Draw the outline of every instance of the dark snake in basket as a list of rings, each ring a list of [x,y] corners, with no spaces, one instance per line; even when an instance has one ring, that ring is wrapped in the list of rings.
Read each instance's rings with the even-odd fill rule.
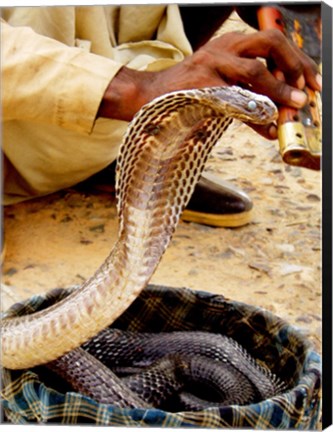
[[[76,356],[82,354],[81,348],[76,349],[115,321],[129,306],[148,283],[169,243],[182,211],[189,199],[214,145],[234,118],[247,122],[259,124],[269,123],[277,117],[276,106],[267,98],[234,86],[177,91],[164,95],[142,107],[130,124],[121,145],[117,168],[117,202],[119,218],[119,228],[118,239],[110,254],[91,278],[66,298],[45,310],[19,318],[7,317],[2,322],[1,342],[3,366],[12,369],[23,369],[54,361],[65,354],[64,361],[68,358],[68,367],[74,369],[79,362],[82,372],[88,369],[91,374],[93,366],[88,367]],[[191,370],[203,369],[203,362],[193,365],[191,350],[186,357],[174,359],[174,373],[179,375],[180,370],[184,376]],[[236,348],[232,351],[237,359],[241,350]],[[257,382],[253,392],[261,392]],[[274,379],[268,375],[274,388]],[[75,376],[76,372],[69,372],[69,376]],[[123,392],[121,398],[129,400]],[[98,376],[103,372],[98,368]]]
[[[120,407],[153,407],[173,411],[190,410],[194,411],[215,406],[235,404],[242,405],[259,402],[282,392],[286,385],[268,369],[260,365],[234,340],[224,335],[197,331],[186,331],[151,333],[141,333],[108,328],[78,349],[74,350],[58,359],[46,365],[73,385],[73,389],[89,396],[101,403],[110,403]]]

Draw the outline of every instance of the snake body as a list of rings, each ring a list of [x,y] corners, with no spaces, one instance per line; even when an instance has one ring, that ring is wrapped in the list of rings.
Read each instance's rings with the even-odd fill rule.
[[[83,345],[84,349],[96,359],[118,374],[130,374],[122,382],[144,400],[156,406],[160,406],[164,401],[169,401],[170,396],[181,393],[180,400],[186,409],[185,399],[187,398],[193,406],[193,399],[185,396],[183,391],[195,388],[200,395],[204,389],[209,389],[208,394],[210,398],[215,394],[214,404],[237,404],[241,405],[261,401],[279,393],[285,388],[285,384],[268,369],[260,364],[239,344],[231,338],[224,335],[207,332],[193,331],[181,331],[150,333],[141,333],[108,328]],[[201,409],[204,402],[200,402]],[[143,372],[138,373],[142,367]]]
[[[140,333],[107,328],[91,340],[84,344],[82,348],[75,350],[46,365],[72,385],[73,389],[92,398],[101,403],[108,403],[124,408],[140,407],[145,408],[153,407],[176,411],[187,409],[196,410],[214,406],[221,406],[233,404],[242,405],[259,402],[282,392],[286,388],[285,384],[268,369],[255,361],[244,348],[234,340],[224,335],[198,331],[155,333]]]
[[[162,96],[147,104],[139,111],[130,124],[121,145],[117,168],[117,190],[119,222],[118,239],[110,254],[96,272],[81,287],[66,298],[44,310],[30,315],[15,318],[9,317],[2,321],[1,341],[3,366],[12,369],[22,369],[53,361],[75,349],[107,327],[129,306],[149,281],[169,243],[183,209],[190,197],[211,150],[233,118],[262,125],[275,119],[277,114],[275,105],[267,98],[234,86],[179,91]]]
[[[221,404],[236,403],[240,405],[266,399],[278,393],[284,389],[284,384],[267,368],[258,364],[252,356],[239,344],[233,339],[224,335],[197,331],[181,331],[150,333],[140,333],[108,328],[83,345],[83,348],[95,358],[112,370],[117,373],[129,371],[133,372],[137,368],[147,368],[146,376],[141,374],[134,385],[130,380],[127,384],[131,389],[142,396],[147,389],[161,388],[159,397],[148,401],[156,405],[157,401],[161,403],[167,388],[173,389],[175,393],[185,389],[176,386],[181,382],[187,387],[209,387],[211,392],[220,393],[216,400]],[[154,381],[163,380],[167,384],[158,386],[152,379],[153,374],[149,367],[155,363],[155,369],[169,371],[168,375],[160,377],[157,373]],[[163,368],[157,363],[164,360]],[[171,378],[172,386],[168,382]]]
[[[69,383],[72,389],[91,398],[100,403],[112,404],[122,408],[134,408],[138,407],[145,408],[151,407],[151,405],[134,392],[123,382],[108,368],[101,362],[81,348],[77,348],[53,361],[46,364],[47,368],[55,373]]]
[[[126,367],[133,368],[147,367],[164,356],[175,353],[181,356],[199,356],[229,365],[248,379],[257,390],[259,398],[263,399],[275,393],[280,383],[273,374],[264,367],[260,367],[250,355],[234,340],[224,335],[198,331],[192,332],[181,331],[177,332],[141,333],[111,329],[106,329],[82,347],[108,367],[116,371],[126,370]]]

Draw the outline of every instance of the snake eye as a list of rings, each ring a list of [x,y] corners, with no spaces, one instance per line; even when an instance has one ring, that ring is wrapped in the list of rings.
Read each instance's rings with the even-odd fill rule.
[[[257,104],[256,101],[252,100],[250,100],[247,105],[247,107],[249,111],[253,111],[257,108]]]

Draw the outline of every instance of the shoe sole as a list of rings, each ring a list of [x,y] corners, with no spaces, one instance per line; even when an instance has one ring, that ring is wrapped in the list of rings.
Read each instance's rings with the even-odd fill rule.
[[[200,212],[197,212],[185,209],[182,214],[181,217],[182,220],[188,222],[194,222],[200,224],[208,225],[214,227],[231,227],[233,228],[243,226],[247,224],[251,221],[252,215],[252,210],[246,211],[240,213],[228,214],[212,214]]]

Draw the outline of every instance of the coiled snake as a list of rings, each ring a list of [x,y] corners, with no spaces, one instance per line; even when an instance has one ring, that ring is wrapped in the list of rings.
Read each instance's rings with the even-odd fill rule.
[[[117,203],[119,219],[118,239],[110,254],[96,272],[81,287],[66,298],[45,310],[19,318],[7,318],[2,321],[1,345],[3,366],[12,369],[23,369],[50,362],[75,349],[107,327],[128,307],[147,284],[167,247],[183,210],[204,167],[208,156],[214,145],[234,118],[250,123],[265,124],[277,118],[276,107],[269,99],[235,86],[178,91],[164,95],[147,104],[139,111],[130,124],[121,145],[117,168]]]

